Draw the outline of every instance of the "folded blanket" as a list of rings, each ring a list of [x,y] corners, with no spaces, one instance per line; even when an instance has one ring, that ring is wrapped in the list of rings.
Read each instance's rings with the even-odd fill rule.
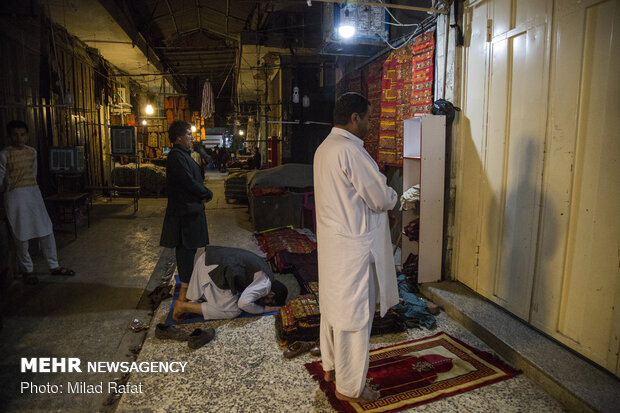
[[[280,309],[275,320],[276,332],[281,344],[291,343],[297,341],[314,341],[318,340],[320,332],[320,311],[318,303],[318,283],[310,283],[310,287],[316,290],[316,295],[313,293],[300,296],[292,300]],[[390,309],[384,317],[381,317],[379,311],[375,312],[371,333],[371,335],[377,335],[393,333],[404,331],[405,327],[403,322],[400,317],[394,310]]]
[[[272,258],[277,252],[284,250],[294,253],[301,254],[306,254],[316,250],[316,243],[311,240],[305,235],[299,232],[289,228],[283,228],[254,235],[257,241],[260,249],[265,253],[268,260]]]

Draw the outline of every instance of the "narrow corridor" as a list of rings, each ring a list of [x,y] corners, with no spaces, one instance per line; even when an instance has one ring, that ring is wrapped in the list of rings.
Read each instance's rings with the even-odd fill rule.
[[[197,327],[215,327],[217,336],[212,342],[197,350],[189,350],[184,343],[155,339],[153,327],[167,317],[170,299],[164,301],[151,316],[146,295],[163,280],[169,279],[173,269],[170,252],[158,246],[166,199],[141,199],[138,212],[132,215],[131,200],[97,200],[92,211],[90,228],[81,228],[75,241],[63,235],[59,235],[59,260],[77,270],[74,278],[59,278],[42,274],[39,286],[21,286],[11,312],[4,317],[4,327],[1,332],[0,385],[3,389],[0,404],[8,411],[137,411],[270,411],[327,412],[332,410],[322,391],[304,368],[304,364],[316,360],[308,354],[286,361],[276,338],[273,316],[207,322],[202,325],[180,325],[189,332]],[[187,362],[184,373],[132,373],[128,382],[141,385],[142,393],[122,395],[119,400],[110,397],[105,387],[102,394],[67,394],[67,382],[104,383],[120,379],[122,373],[56,373],[42,374],[20,373],[20,357],[78,357],[85,364],[90,361],[133,361],[140,345],[137,361]],[[468,411],[504,411],[551,412],[564,410],[557,402],[524,376],[521,376],[413,408],[407,411],[455,412]],[[238,247],[257,252],[245,204],[226,204],[223,194],[224,174],[209,172],[206,185],[214,191],[215,197],[207,206],[207,219],[212,244]],[[483,342],[442,312],[437,319],[437,328],[432,331],[412,329],[404,333],[372,337],[370,347],[375,348],[427,336],[444,331],[480,349],[489,350]],[[21,393],[21,382],[37,385],[63,385],[63,394],[32,394],[28,389]],[[129,329],[130,322],[136,318],[153,326],[145,332],[135,333]]]

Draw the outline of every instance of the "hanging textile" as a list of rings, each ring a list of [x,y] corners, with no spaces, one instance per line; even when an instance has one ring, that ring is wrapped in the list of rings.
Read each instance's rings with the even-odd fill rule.
[[[434,51],[434,32],[432,31],[419,36],[413,44],[401,48],[392,52],[383,65],[383,73],[379,140],[377,152],[377,162],[382,165],[402,166],[403,136],[403,121],[419,113],[428,113],[432,104],[433,63]]]
[[[402,166],[402,120],[409,118],[409,105],[412,87],[411,65],[413,56],[412,47],[408,45],[392,52],[383,65],[383,75],[381,105],[380,129],[377,162],[384,165]]]
[[[366,137],[364,141],[364,147],[376,162],[379,138],[381,107],[381,92],[383,64],[385,60],[379,59],[367,67],[364,72],[365,83],[367,89],[366,96],[370,102],[372,108],[369,123],[369,129]]]
[[[417,38],[413,46],[413,91],[411,99],[411,113],[429,113],[433,104],[433,96],[434,50],[435,46],[434,37],[434,32],[430,31]]]
[[[360,94],[365,95],[363,88],[362,75],[361,71],[353,71],[345,74],[336,85],[336,96],[338,97],[343,94],[349,92],[355,92]]]
[[[157,147],[159,146],[158,137],[157,133],[153,132],[149,132],[148,137],[148,146],[151,147]]]
[[[257,134],[255,122],[253,117],[249,117],[248,119],[246,139],[246,150],[251,154],[255,148],[258,149],[257,140]]]
[[[201,113],[201,117],[206,119],[212,117],[213,113],[215,112],[213,92],[209,80],[206,80],[203,87],[202,98]]]
[[[136,119],[134,114],[127,114],[126,117],[126,125],[129,126],[136,126]]]

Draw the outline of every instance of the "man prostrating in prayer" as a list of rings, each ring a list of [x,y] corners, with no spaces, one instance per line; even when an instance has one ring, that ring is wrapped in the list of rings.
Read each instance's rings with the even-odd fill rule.
[[[288,291],[285,285],[274,279],[273,273],[265,260],[252,252],[238,248],[215,246],[207,246],[204,253],[200,255],[193,269],[186,296],[189,301],[176,300],[173,310],[173,318],[178,321],[184,313],[191,313],[200,314],[206,319],[231,319],[240,315],[242,310],[252,314],[258,314],[275,311],[286,302]]]

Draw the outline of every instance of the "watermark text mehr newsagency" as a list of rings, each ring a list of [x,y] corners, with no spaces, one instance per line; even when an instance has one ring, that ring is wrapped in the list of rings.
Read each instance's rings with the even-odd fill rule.
[[[184,373],[188,362],[183,362],[173,361],[169,362],[155,361],[132,362],[124,361],[120,362],[112,361],[89,361],[84,366],[79,358],[65,358],[35,357],[33,358],[21,358],[21,372],[44,373],[68,373],[75,372],[80,373],[84,371],[91,373],[106,373],[110,372],[117,373],[129,373],[133,372],[148,373]]]

